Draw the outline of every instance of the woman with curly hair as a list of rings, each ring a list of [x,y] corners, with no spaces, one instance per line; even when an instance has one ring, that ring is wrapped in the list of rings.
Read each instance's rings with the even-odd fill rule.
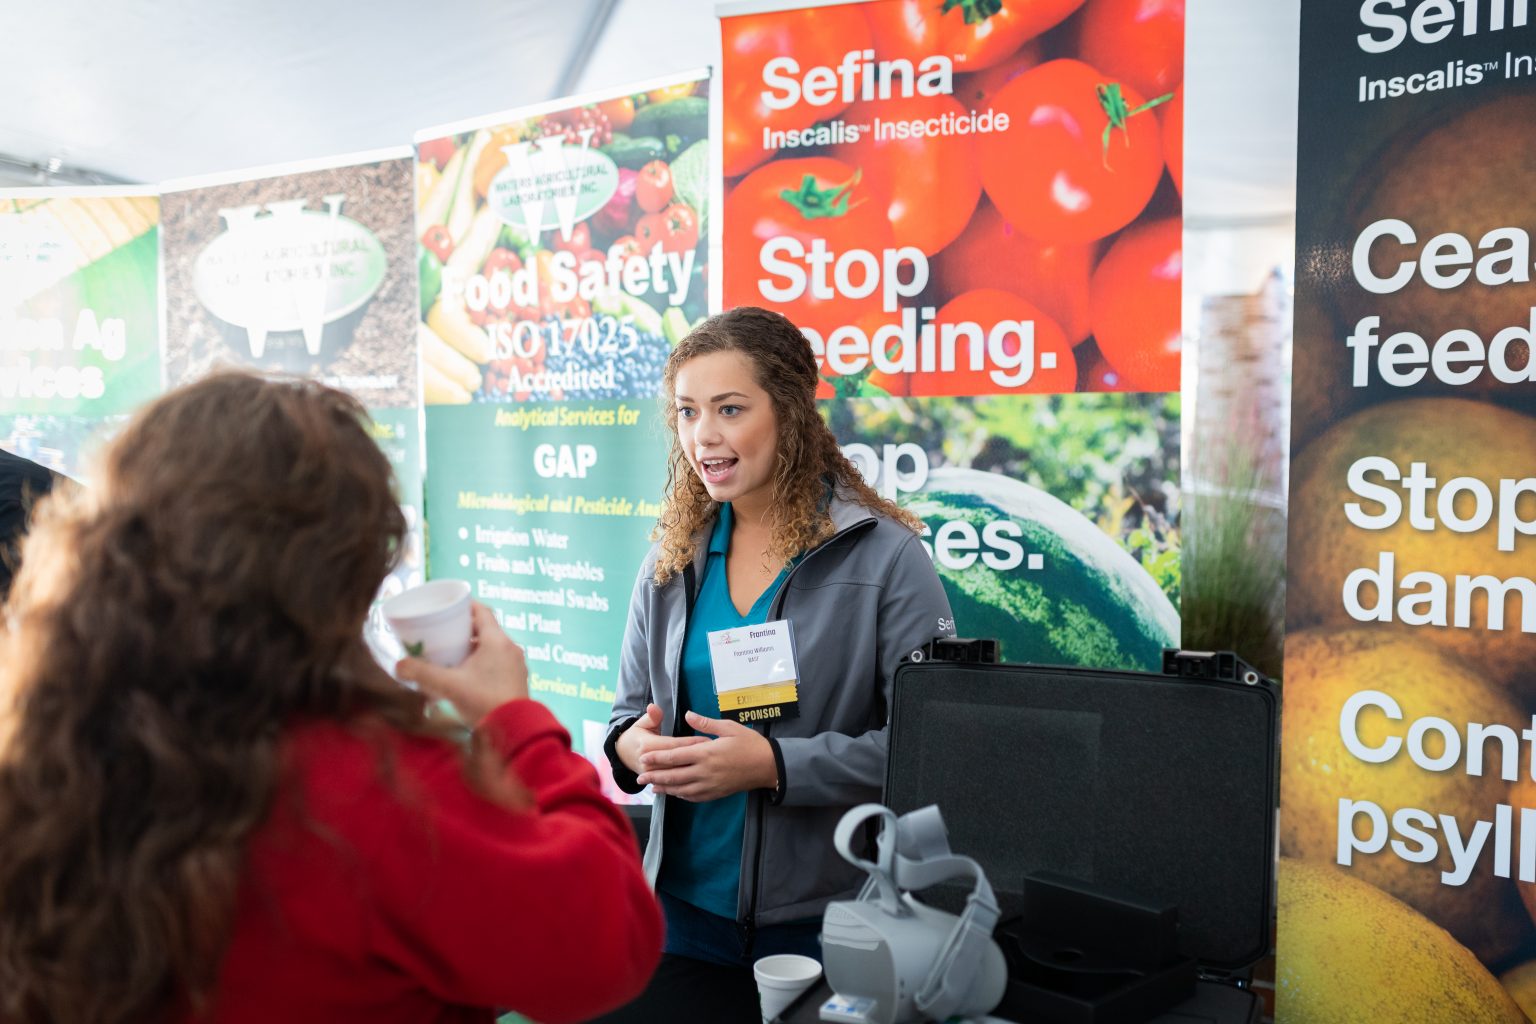
[[[937,635],[954,633],[951,612],[936,571],[918,536],[920,522],[872,490],[843,453],[816,409],[817,369],[812,349],[799,329],[778,313],[746,306],[709,318],[675,348],[664,370],[665,415],[672,434],[668,484],[653,546],[633,592],[607,749],[619,786],[636,793],[649,783],[656,795],[645,865],[658,888],[668,925],[666,953],[647,993],[613,1020],[758,1020],[751,964],[758,957],[787,951],[819,957],[820,914],[828,901],[855,895],[864,876],[832,850],[833,829],[847,808],[881,797],[887,750],[887,715],[897,660]],[[797,700],[775,717],[749,724],[722,718],[711,667],[710,632],[788,620],[794,641]]]
[[[660,950],[660,918],[625,819],[601,794],[595,773],[545,708],[528,699],[524,657],[484,606],[474,606],[475,649],[458,669],[404,661],[399,670],[428,693],[451,700],[473,730],[467,747],[424,715],[424,697],[399,685],[372,661],[361,633],[373,597],[400,552],[404,525],[386,462],[355,399],[315,384],[228,373],[195,384],[155,401],[111,444],[90,491],[51,498],[27,542],[0,643],[0,1019],[4,1024],[291,1021],[435,1022],[493,1020],[491,1007],[512,1007],[547,1022],[576,1020],[618,1004],[642,988]]]

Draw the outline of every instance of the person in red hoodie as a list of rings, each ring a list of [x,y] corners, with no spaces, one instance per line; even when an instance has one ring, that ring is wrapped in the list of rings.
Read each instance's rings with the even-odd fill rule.
[[[402,688],[372,660],[361,633],[373,597],[401,549],[403,524],[386,462],[355,399],[316,384],[225,373],[164,396],[139,415],[111,445],[90,489],[45,502],[28,542],[0,639],[0,1015],[3,1024],[188,1022],[484,1022],[508,1008],[547,1024],[585,1019],[622,1003],[642,990],[660,955],[661,919],[625,816],[601,795],[596,774],[548,711],[528,697],[524,656],[482,605],[474,608],[475,650],[459,668],[443,669],[406,659],[398,670],[424,692]],[[428,695],[453,701],[471,733],[428,716]]]

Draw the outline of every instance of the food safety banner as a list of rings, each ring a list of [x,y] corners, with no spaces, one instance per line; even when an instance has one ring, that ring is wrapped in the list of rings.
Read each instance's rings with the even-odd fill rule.
[[[416,153],[420,334],[426,419],[432,577],[462,577],[526,647],[532,692],[560,717],[617,800],[602,748],[616,687],[620,648],[634,579],[649,543],[664,486],[666,441],[655,403],[669,349],[708,311],[707,268],[710,177],[708,77],[696,73],[584,98],[563,100],[418,133]]]
[[[303,375],[352,393],[371,411],[373,432],[394,467],[410,532],[402,561],[381,597],[424,579],[421,521],[422,440],[419,425],[416,258],[412,227],[413,163],[403,148],[166,183],[162,188],[166,378],[171,388],[225,366]]]
[[[1121,0],[893,0],[811,5],[780,1],[722,5],[723,304],[775,308],[800,325],[818,352],[827,415],[848,454],[878,488],[922,516],[962,634],[997,636],[1008,659],[1152,669],[1179,636],[1178,433],[1181,362],[1183,3],[1149,5]]]
[[[35,188],[0,192],[0,447],[72,476],[84,475],[83,459],[91,443],[121,423],[128,412],[160,391],[158,194],[139,188]]]
[[[1296,300],[1278,944],[1279,1020],[1407,1019],[1430,1008],[1443,1019],[1519,1022],[1536,1013],[1536,658],[1536,417],[1531,234],[1536,220],[1536,27],[1524,2],[1302,2]]]

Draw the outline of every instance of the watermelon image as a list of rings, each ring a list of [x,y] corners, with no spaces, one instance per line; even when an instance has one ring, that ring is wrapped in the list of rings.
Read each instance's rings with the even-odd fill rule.
[[[1180,616],[1153,578],[1135,559],[1084,515],[1050,494],[1021,481],[978,470],[948,467],[931,470],[924,485],[903,503],[937,534],[944,523],[968,522],[979,539],[990,524],[1007,519],[1019,529],[1007,532],[1025,553],[1020,565],[1002,571],[978,558],[962,569],[945,565],[942,557],[934,561],[949,596],[959,636],[998,639],[1002,658],[1016,662],[1160,671],[1162,648],[1179,646]],[[994,565],[1001,556],[1017,555],[1016,548],[993,552]]]

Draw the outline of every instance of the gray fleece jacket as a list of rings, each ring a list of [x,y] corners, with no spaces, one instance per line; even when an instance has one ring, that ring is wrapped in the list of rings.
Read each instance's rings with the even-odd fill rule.
[[[917,536],[899,523],[837,495],[829,507],[836,533],[796,563],[775,598],[767,619],[792,621],[799,668],[799,716],[750,725],[769,738],[778,761],[780,789],[748,793],[737,910],[738,921],[753,927],[818,916],[828,901],[855,896],[865,876],[833,851],[833,829],[848,808],[881,797],[888,746],[887,726],[893,678],[899,659],[937,635],[954,636],[952,612],[933,564]],[[654,547],[641,566],[631,601],[606,749],[620,787],[634,793],[642,788],[614,752],[616,739],[654,702],[663,710],[662,732],[675,736],[687,731],[678,714],[681,657],[688,616],[707,555],[707,528],[691,566],[658,588],[652,579],[658,551]],[[654,806],[644,864],[653,884],[660,869],[667,804],[676,798],[663,797]]]

